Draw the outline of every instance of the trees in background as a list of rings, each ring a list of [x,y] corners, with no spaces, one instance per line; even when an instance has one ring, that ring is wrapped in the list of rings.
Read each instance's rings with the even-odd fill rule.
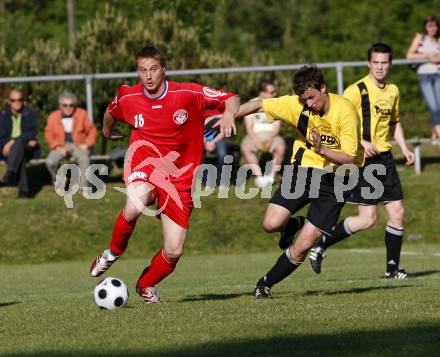
[[[390,43],[395,51],[395,58],[403,58],[414,33],[420,30],[423,18],[436,12],[440,7],[440,0],[379,2],[371,0],[356,2],[345,0],[316,0],[312,2],[295,0],[266,1],[258,0],[181,0],[167,1],[153,0],[142,2],[134,0],[76,1],[76,20],[77,28],[75,44],[69,48],[67,24],[66,0],[3,0],[4,12],[0,16],[0,76],[30,76],[37,75],[134,71],[132,53],[141,46],[152,42],[168,56],[168,69],[177,69],[299,63],[362,60],[366,59],[366,50],[371,43],[380,41]],[[415,73],[405,66],[396,66],[390,76],[401,88],[401,110],[408,136],[429,136],[430,128],[425,103],[420,98]],[[264,76],[278,81],[281,93],[289,93],[291,89],[291,73],[255,73],[243,75],[225,75],[185,78],[236,91],[246,100],[255,94],[257,82]],[[46,114],[57,106],[57,94],[65,88],[77,93],[81,102],[85,102],[84,82],[64,83],[39,83],[21,85],[29,97],[31,104],[40,111],[43,125]],[[127,80],[111,80],[94,82],[95,118],[100,118],[107,102],[115,95],[118,85]],[[343,74],[346,85],[366,73],[365,69],[346,69]],[[331,90],[336,91],[335,71],[326,71]],[[10,86],[2,85],[0,91],[2,98]]]

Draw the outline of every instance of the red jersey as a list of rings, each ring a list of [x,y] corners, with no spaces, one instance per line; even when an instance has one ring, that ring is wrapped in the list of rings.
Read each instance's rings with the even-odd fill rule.
[[[108,106],[109,113],[116,119],[127,123],[132,126],[130,145],[138,146],[133,157],[132,172],[134,167],[149,158],[162,158],[173,152],[170,156],[170,164],[176,167],[177,176],[172,176],[172,171],[166,170],[170,174],[169,179],[178,190],[190,190],[194,172],[200,162],[203,152],[203,131],[205,114],[212,110],[224,111],[225,101],[236,94],[220,90],[216,90],[194,83],[181,83],[165,81],[164,93],[154,100],[145,95],[142,84],[138,84],[132,87],[126,86],[121,86],[118,95]],[[149,175],[155,167],[147,164],[143,166],[142,171]],[[183,171],[186,166],[186,171],[180,174],[179,169]]]

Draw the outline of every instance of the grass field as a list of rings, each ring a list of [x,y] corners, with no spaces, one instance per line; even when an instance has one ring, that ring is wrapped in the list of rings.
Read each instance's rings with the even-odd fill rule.
[[[136,279],[144,264],[143,260],[121,258],[106,275],[120,277],[127,283],[131,294],[128,307],[118,311],[101,311],[94,305],[92,293],[96,280],[88,276],[88,261],[31,265],[2,265],[2,288],[0,294],[0,356],[51,356],[90,355],[165,356],[268,355],[409,356],[438,356],[440,341],[440,250],[438,246],[426,246],[403,252],[402,264],[412,273],[407,281],[390,281],[380,278],[384,268],[384,249],[358,250],[333,250],[325,260],[322,274],[317,276],[312,272],[307,261],[296,273],[272,289],[276,298],[269,300],[256,300],[250,294],[256,281],[271,265],[279,252],[267,253],[186,257],[181,260],[175,273],[158,286],[164,303],[160,305],[144,305],[133,289]]]

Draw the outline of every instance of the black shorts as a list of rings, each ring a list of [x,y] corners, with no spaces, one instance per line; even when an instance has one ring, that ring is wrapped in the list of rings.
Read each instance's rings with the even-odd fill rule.
[[[341,211],[344,204],[344,200],[337,201],[334,191],[334,174],[321,170],[294,166],[290,186],[286,175],[288,170],[284,170],[283,181],[269,202],[285,208],[293,214],[301,209],[305,206],[310,203],[306,219],[310,223],[323,233],[329,234],[337,222]],[[315,179],[312,181],[312,172],[315,172]],[[315,180],[321,173],[322,175],[320,180]]]
[[[387,151],[380,154],[380,155],[370,158],[366,158],[364,166],[359,170],[359,179],[358,183],[347,199],[347,202],[359,205],[376,205],[380,202],[388,203],[389,202],[403,200],[403,193],[401,183],[391,151]],[[374,169],[379,166],[371,166],[373,165],[383,165],[382,172]]]

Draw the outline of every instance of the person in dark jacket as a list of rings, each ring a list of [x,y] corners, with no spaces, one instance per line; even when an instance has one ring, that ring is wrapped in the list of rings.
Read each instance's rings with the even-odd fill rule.
[[[29,197],[29,188],[26,170],[26,160],[39,157],[39,147],[37,139],[38,127],[38,121],[36,113],[30,108],[24,105],[24,97],[22,91],[13,88],[9,93],[8,100],[8,104],[0,112],[0,159],[5,160],[7,164],[7,172],[0,182],[0,186],[13,186],[18,185],[19,193],[19,197]]]

